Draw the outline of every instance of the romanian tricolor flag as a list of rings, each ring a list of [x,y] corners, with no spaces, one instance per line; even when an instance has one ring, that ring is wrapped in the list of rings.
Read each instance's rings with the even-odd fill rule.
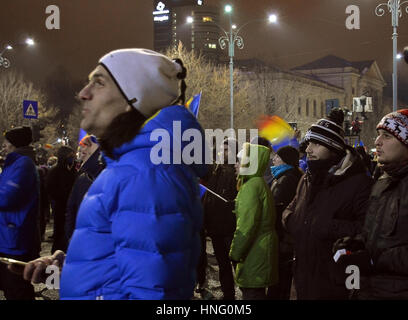
[[[257,124],[259,132],[259,136],[264,138],[268,140],[271,144],[275,152],[281,147],[288,145],[290,145],[294,147],[298,147],[299,145],[295,136],[295,131],[288,123],[278,116],[268,116],[264,115],[259,119]]]
[[[80,127],[78,139],[78,144],[86,135],[87,137],[87,132],[81,128]]]
[[[200,197],[202,199],[207,190],[207,189],[204,185],[200,184],[199,183]]]
[[[185,105],[187,109],[188,109],[193,113],[196,118],[198,117],[198,113],[200,104],[201,98],[202,93],[200,91],[200,93],[195,95],[191,98],[189,99]]]

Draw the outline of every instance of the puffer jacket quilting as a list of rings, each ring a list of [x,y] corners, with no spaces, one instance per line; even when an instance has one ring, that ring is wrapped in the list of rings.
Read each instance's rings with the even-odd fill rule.
[[[107,166],[93,183],[80,206],[76,223],[76,228],[72,237],[62,272],[60,297],[65,299],[189,299],[192,295],[195,279],[195,270],[200,250],[200,241],[199,234],[202,224],[202,214],[197,177],[206,174],[206,166],[197,164],[188,166],[184,164],[153,164],[150,159],[152,149],[156,142],[150,139],[150,134],[157,128],[166,129],[173,136],[172,122],[180,120],[182,133],[189,128],[202,129],[191,113],[183,106],[172,106],[161,110],[158,114],[150,119],[133,140],[114,151],[116,160],[106,158]]]

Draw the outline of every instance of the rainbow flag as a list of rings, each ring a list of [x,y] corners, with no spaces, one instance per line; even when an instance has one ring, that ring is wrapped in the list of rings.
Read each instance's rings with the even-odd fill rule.
[[[295,136],[295,131],[288,123],[278,116],[268,116],[264,115],[258,120],[257,124],[259,132],[259,136],[264,138],[268,140],[271,144],[272,148],[276,151],[281,147],[288,145],[290,145],[296,148],[300,146]]]
[[[185,105],[187,109],[188,109],[193,113],[196,118],[198,117],[198,113],[201,99],[202,92],[199,92],[201,93],[195,95],[191,98],[189,99]]]

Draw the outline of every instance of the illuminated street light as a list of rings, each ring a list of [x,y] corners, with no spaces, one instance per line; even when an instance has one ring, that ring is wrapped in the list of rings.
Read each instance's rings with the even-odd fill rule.
[[[27,38],[25,42],[27,45],[32,46],[35,44],[34,40],[31,38]]]
[[[385,10],[382,6],[386,6],[392,17],[392,22],[393,32],[392,36],[393,42],[393,76],[392,74],[393,82],[393,111],[397,111],[398,106],[397,89],[397,83],[398,79],[397,74],[397,39],[398,35],[397,30],[399,24],[398,23],[399,18],[402,17],[402,13],[403,11],[402,6],[404,5],[406,6],[405,10],[408,14],[408,1],[394,0],[388,0],[388,3],[382,3],[377,6],[374,13],[378,16],[382,16],[385,14]]]
[[[230,28],[229,33],[213,21],[225,34],[219,38],[219,42],[221,49],[225,49],[228,42],[228,49],[230,61],[229,60],[230,83],[230,128],[234,130],[234,110],[233,87],[233,64],[235,44],[239,49],[243,49],[244,45],[244,40],[239,34],[240,30],[247,25],[252,22],[259,21],[264,21],[267,19],[256,19],[249,21],[238,28],[236,24],[232,24],[232,17],[231,13],[233,9],[231,5],[225,5],[224,10],[229,16]],[[272,23],[277,23],[277,15],[270,15],[267,20]]]
[[[396,55],[396,59],[400,60],[403,56],[401,56],[403,55],[399,53]]]
[[[224,11],[227,13],[231,13],[232,11],[232,6],[231,5],[227,5],[224,7]]]
[[[278,19],[278,18],[276,14],[272,14],[270,15],[269,15],[268,19],[270,23],[272,23],[276,24]]]
[[[193,17],[189,16],[188,16],[186,20],[187,20],[187,23],[193,23],[194,21]]]
[[[3,57],[4,52],[7,50],[12,50],[13,48],[13,46],[9,44],[7,44],[0,53],[0,66],[2,66],[5,68],[9,68],[11,64],[9,60],[7,58]],[[28,37],[25,41],[25,45],[26,44],[29,46],[33,46],[35,43],[33,39],[29,38]]]

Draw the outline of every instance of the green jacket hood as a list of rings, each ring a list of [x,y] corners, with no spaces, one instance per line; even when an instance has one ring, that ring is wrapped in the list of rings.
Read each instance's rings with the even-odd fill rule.
[[[240,157],[240,163],[239,178],[246,180],[252,177],[263,177],[269,162],[271,150],[264,146],[255,144],[245,143],[238,157]]]

